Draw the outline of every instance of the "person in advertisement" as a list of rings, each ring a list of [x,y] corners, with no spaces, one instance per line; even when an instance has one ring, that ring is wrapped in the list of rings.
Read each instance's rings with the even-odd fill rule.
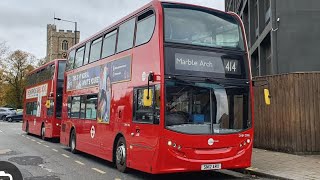
[[[110,117],[110,112],[111,94],[111,87],[110,72],[108,66],[109,65],[105,65],[103,66],[102,67],[100,73],[101,82],[99,86],[99,93],[98,112],[98,122],[105,123],[109,123]]]

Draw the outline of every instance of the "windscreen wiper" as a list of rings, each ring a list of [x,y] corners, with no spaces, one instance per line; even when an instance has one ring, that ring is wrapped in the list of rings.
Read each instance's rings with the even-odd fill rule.
[[[171,76],[166,78],[167,79],[176,80],[186,84],[189,85],[194,86],[194,83],[192,82],[187,81],[179,77],[175,76]]]
[[[236,79],[224,78],[226,79],[222,78],[206,78],[206,81],[210,82],[215,83],[225,88],[240,88],[249,86],[250,84],[248,79]]]

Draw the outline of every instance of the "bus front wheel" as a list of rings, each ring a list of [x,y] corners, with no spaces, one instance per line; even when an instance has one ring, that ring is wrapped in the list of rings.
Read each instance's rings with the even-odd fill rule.
[[[117,143],[116,156],[115,154],[116,158],[116,165],[117,169],[121,172],[125,172],[127,168],[126,163],[127,158],[126,153],[126,143],[124,138],[122,137],[120,137]]]
[[[26,133],[29,134],[29,124],[27,120],[26,127]]]
[[[71,152],[75,154],[77,153],[76,146],[76,135],[75,130],[72,130],[70,137],[70,146],[69,144]]]

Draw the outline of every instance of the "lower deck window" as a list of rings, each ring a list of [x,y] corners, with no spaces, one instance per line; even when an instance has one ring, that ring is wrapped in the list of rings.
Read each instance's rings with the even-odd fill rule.
[[[68,117],[71,118],[90,119],[95,120],[97,116],[97,94],[94,94],[90,95],[85,95],[70,97],[68,99]]]

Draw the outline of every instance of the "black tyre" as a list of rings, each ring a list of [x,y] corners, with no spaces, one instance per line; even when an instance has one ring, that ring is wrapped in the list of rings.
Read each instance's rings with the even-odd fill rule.
[[[45,137],[45,126],[46,125],[42,124],[41,129],[41,134],[40,132],[41,138],[41,139],[46,140],[48,139]]]
[[[1,120],[5,121],[5,117],[7,116],[1,116]]]
[[[75,130],[72,130],[70,137],[69,143],[70,149],[71,152],[75,154],[77,153],[76,146],[76,135]]]
[[[122,137],[120,137],[117,143],[116,149],[115,152],[116,153],[115,156],[115,162],[117,169],[121,172],[125,172],[127,169],[126,160],[127,162],[126,147],[126,143],[124,138]]]
[[[13,120],[10,116],[9,118],[7,118],[8,123],[9,122],[13,122]]]
[[[26,126],[26,133],[29,134],[29,125],[27,121]]]

